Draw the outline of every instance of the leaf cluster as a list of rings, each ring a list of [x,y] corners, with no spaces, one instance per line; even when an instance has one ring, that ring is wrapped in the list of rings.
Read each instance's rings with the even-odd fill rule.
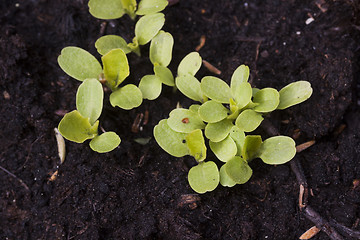
[[[189,109],[177,108],[170,112],[168,119],[161,120],[154,130],[155,139],[162,148],[170,154],[177,157],[188,155],[193,156],[199,164],[191,168],[188,175],[189,184],[196,192],[201,193],[214,190],[219,183],[224,186],[232,187],[236,184],[242,184],[248,181],[252,174],[252,170],[248,164],[253,158],[260,158],[267,164],[282,164],[291,160],[296,152],[294,139],[286,136],[277,136],[269,138],[263,141],[261,135],[247,135],[258,127],[264,119],[263,115],[278,109],[284,109],[304,101],[312,95],[312,89],[310,83],[305,81],[300,81],[289,84],[279,91],[272,88],[257,89],[252,87],[248,81],[249,75],[249,68],[244,65],[239,66],[234,72],[231,78],[230,86],[224,81],[219,78],[211,76],[203,77],[200,82],[195,76],[201,65],[202,61],[199,53],[193,52],[186,56],[179,65],[177,76],[175,80],[177,88],[187,97],[200,103],[191,105]],[[204,135],[209,141],[210,148],[217,158],[224,163],[219,170],[214,162],[210,161],[205,162],[207,149],[205,142]]]

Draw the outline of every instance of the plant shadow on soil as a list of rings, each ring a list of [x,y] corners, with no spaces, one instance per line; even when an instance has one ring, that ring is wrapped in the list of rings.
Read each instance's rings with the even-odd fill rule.
[[[248,183],[231,188],[219,187],[211,193],[196,195],[189,186],[186,178],[188,170],[195,162],[191,157],[175,158],[163,152],[153,139],[144,147],[133,140],[142,137],[152,137],[152,130],[159,120],[165,118],[178,102],[187,107],[192,103],[179,93],[166,86],[157,101],[145,101],[141,107],[128,111],[111,108],[109,102],[105,100],[105,110],[100,120],[103,127],[117,132],[123,138],[119,148],[107,154],[96,154],[85,144],[66,142],[67,152],[66,160],[58,169],[58,176],[53,182],[48,179],[57,170],[58,160],[56,143],[53,130],[61,119],[61,112],[75,109],[75,94],[79,82],[66,76],[57,65],[56,59],[63,47],[71,45],[81,47],[95,54],[94,42],[101,34],[100,30],[105,21],[95,19],[88,14],[87,1],[82,0],[26,1],[16,4],[10,0],[1,2],[0,73],[0,167],[0,239],[254,239],[296,239],[314,225],[302,215],[297,206],[299,186],[288,164],[280,166],[268,166],[257,160],[251,163],[254,174]],[[314,91],[313,96],[305,103],[274,114],[269,119],[283,135],[297,136],[297,144],[314,139],[318,143],[298,155],[313,194],[309,202],[325,219],[334,219],[346,226],[359,230],[360,208],[360,187],[353,186],[353,181],[360,178],[360,128],[358,100],[359,84],[359,37],[360,15],[358,3],[349,1],[244,1],[230,0],[210,1],[181,0],[165,10],[166,20],[164,29],[174,35],[175,44],[171,69],[175,70],[180,60],[197,46],[202,35],[206,36],[206,42],[200,53],[203,58],[223,71],[220,77],[229,81],[232,72],[241,64],[250,65],[252,86],[281,88],[291,82],[301,80],[311,81]],[[138,84],[140,77],[152,72],[145,45],[142,58],[130,54],[131,74],[127,82]],[[127,17],[107,22],[104,34],[118,34],[131,41],[133,22]],[[149,121],[139,133],[131,133],[131,126],[137,114],[149,111]],[[197,76],[214,75],[203,67]],[[321,232],[312,239],[329,239],[325,233]],[[309,24],[304,23],[309,17],[315,20]],[[2,170],[7,169],[13,176]]]

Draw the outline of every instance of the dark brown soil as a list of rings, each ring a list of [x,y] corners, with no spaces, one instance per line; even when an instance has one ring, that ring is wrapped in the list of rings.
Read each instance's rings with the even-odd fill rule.
[[[211,193],[196,196],[187,183],[187,171],[195,163],[190,157],[178,158],[167,155],[152,139],[145,147],[133,141],[140,137],[151,137],[153,127],[179,103],[187,107],[192,102],[167,86],[157,101],[145,101],[141,107],[128,111],[111,108],[107,100],[101,120],[103,128],[117,132],[123,138],[120,148],[107,154],[96,154],[85,144],[66,142],[67,154],[65,162],[59,166],[57,178],[53,181],[48,180],[59,164],[56,142],[53,130],[61,119],[58,112],[74,110],[75,106],[75,94],[79,82],[70,78],[58,67],[56,59],[63,47],[71,45],[82,47],[95,54],[94,42],[101,34],[101,21],[89,15],[86,0],[42,0],[20,1],[2,0],[0,4],[0,125],[0,239],[265,239],[296,239],[314,224],[305,218],[298,208],[299,186],[289,164],[273,167],[256,160],[250,163],[255,173],[248,183],[231,188],[219,187]],[[228,80],[237,66],[244,63],[250,66],[252,86],[280,88],[293,81],[304,80],[310,81],[314,90],[313,96],[303,104],[272,114],[270,119],[283,135],[291,135],[300,130],[297,144],[314,139],[316,144],[298,155],[313,194],[308,203],[327,220],[333,219],[350,228],[360,231],[360,186],[354,186],[353,181],[360,178],[360,101],[359,48],[360,10],[358,1],[306,1],[254,0],[250,1],[228,0],[181,0],[176,4],[167,8],[165,30],[173,34],[175,40],[174,55],[171,67],[174,71],[180,60],[197,46],[202,35],[206,36],[206,44],[200,51],[201,56],[222,71],[221,78]],[[138,83],[141,76],[152,73],[145,46],[142,58],[130,54],[131,74],[127,82]],[[104,34],[118,34],[131,41],[134,23],[127,16],[119,20],[109,21]],[[149,123],[137,134],[131,132],[131,126],[137,114],[147,111],[151,114]],[[330,239],[325,233],[321,232],[311,239],[318,240]],[[184,197],[192,197],[196,203],[188,204],[183,202]],[[211,74],[206,68],[202,68],[198,77]],[[315,18],[311,24],[304,23],[309,17]],[[355,239],[345,235],[343,239]]]

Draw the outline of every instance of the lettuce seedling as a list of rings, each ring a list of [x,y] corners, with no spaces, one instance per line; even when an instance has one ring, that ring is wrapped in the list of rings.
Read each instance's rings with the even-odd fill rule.
[[[214,190],[218,184],[229,187],[239,184],[244,184],[249,180],[252,174],[252,170],[248,164],[252,159],[261,158],[265,164],[283,164],[289,161],[294,157],[296,152],[294,139],[286,136],[278,136],[269,138],[264,141],[260,135],[245,135],[255,130],[263,120],[263,115],[278,109],[284,109],[304,101],[312,95],[312,89],[310,83],[305,81],[299,81],[288,85],[279,91],[273,88],[255,89],[248,83],[249,73],[249,68],[244,65],[239,66],[232,75],[230,86],[220,78],[207,76],[198,81],[195,76],[201,65],[201,56],[195,52],[187,55],[180,63],[178,69],[178,74],[175,80],[177,88],[186,96],[201,103],[191,105],[189,109],[179,108],[171,111],[168,119],[161,121],[154,129],[154,135],[156,140],[162,148],[173,156],[180,157],[187,155],[194,156],[198,164],[189,171],[188,180],[191,186],[198,194]],[[210,148],[217,158],[224,163],[219,171],[216,164],[210,160],[205,163],[206,150],[203,136],[197,133],[198,138],[203,140],[188,142],[194,132],[204,131],[205,136],[209,141]]]

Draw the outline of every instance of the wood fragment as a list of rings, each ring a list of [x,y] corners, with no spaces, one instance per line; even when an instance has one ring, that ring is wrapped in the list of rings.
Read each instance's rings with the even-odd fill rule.
[[[315,140],[311,140],[311,141],[306,142],[297,146],[296,147],[296,152],[299,153],[305,150],[315,144]]]
[[[144,118],[143,125],[147,125],[149,120],[149,112],[147,109],[145,112]]]
[[[140,125],[144,116],[144,114],[143,113],[139,113],[139,115],[138,113],[132,125],[131,131],[134,133],[138,133],[140,128]]]
[[[332,226],[336,227],[342,234],[343,234],[353,238],[360,239],[360,231],[357,231],[349,228],[339,223],[333,219],[329,222],[333,225]]]
[[[10,95],[7,91],[3,91],[3,93],[4,99],[9,100],[10,99]]]
[[[52,174],[51,175],[49,179],[50,182],[51,180],[51,182],[55,180],[56,180],[56,179],[58,175],[58,170],[57,170]]]
[[[205,60],[202,60],[203,65],[211,72],[215,74],[220,75],[221,73],[221,71],[217,68]]]
[[[204,35],[203,35],[200,37],[199,44],[195,49],[197,51],[199,51],[205,44],[206,40],[206,36]]]
[[[184,194],[182,195],[181,196],[178,205],[180,207],[188,206],[191,210],[193,210],[198,207],[197,201],[198,203],[201,199],[199,195],[197,194]]]
[[[58,155],[60,159],[60,164],[64,164],[63,163],[65,159],[66,152],[65,141],[63,137],[60,133],[58,129],[56,128],[54,128],[55,135],[57,142],[58,151]]]
[[[307,199],[308,195],[307,188],[305,188],[303,184],[300,185],[299,196],[299,208],[302,209],[305,207],[306,207],[307,203]]]
[[[320,232],[320,229],[315,226],[313,226],[304,233],[301,235],[299,239],[304,240],[310,239]]]

